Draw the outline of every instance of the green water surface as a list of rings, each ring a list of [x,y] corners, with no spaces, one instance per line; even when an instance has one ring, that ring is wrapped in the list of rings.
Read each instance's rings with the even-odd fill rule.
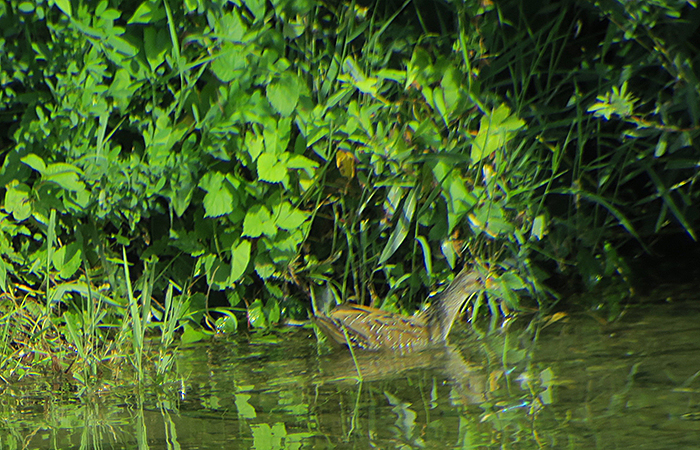
[[[172,381],[157,389],[132,387],[99,391],[89,395],[53,391],[46,380],[3,386],[0,415],[0,448],[5,449],[132,449],[295,449],[300,448],[463,449],[510,448],[595,449],[700,449],[700,305],[695,302],[635,306],[614,323],[605,323],[591,314],[570,315],[552,323],[522,324],[523,320],[480,336],[462,326],[453,331],[450,346],[412,355],[357,353],[357,368],[346,350],[320,356],[312,329],[299,329],[277,335],[277,343],[211,342],[180,350]]]

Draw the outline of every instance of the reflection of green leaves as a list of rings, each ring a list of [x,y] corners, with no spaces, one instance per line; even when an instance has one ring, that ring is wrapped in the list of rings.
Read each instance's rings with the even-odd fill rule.
[[[257,417],[255,409],[249,402],[251,395],[242,393],[235,393],[235,402],[238,413],[240,418],[245,419],[253,419]]]

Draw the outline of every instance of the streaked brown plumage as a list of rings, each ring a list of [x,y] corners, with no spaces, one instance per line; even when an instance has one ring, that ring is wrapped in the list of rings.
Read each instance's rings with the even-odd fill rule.
[[[349,343],[354,347],[371,350],[385,349],[399,351],[408,351],[421,350],[433,344],[445,341],[456,318],[466,301],[481,289],[481,282],[478,273],[465,269],[460,272],[449,286],[435,298],[427,309],[410,317],[384,311],[375,308],[353,304],[343,304],[337,306],[327,314],[317,313],[315,320],[317,324],[329,338],[342,345]]]

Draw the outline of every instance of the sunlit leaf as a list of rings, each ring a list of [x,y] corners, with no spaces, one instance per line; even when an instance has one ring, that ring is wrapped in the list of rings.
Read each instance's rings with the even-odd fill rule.
[[[29,197],[30,190],[28,186],[13,179],[6,187],[4,203],[4,208],[8,213],[12,214],[13,218],[18,222],[25,220],[31,215],[31,205]]]
[[[405,239],[411,225],[417,202],[417,189],[411,189],[407,198],[403,205],[403,207],[398,215],[398,219],[390,237],[381,254],[378,264],[381,265],[385,263],[398,249]]]
[[[228,284],[231,285],[240,279],[248,265],[250,259],[251,245],[250,241],[246,240],[243,240],[232,248],[232,256],[231,269],[228,281]]]
[[[258,179],[272,183],[282,182],[285,178],[287,174],[287,167],[280,161],[276,155],[268,152],[264,152],[259,156],[257,161]]]
[[[294,110],[297,104],[299,97],[299,83],[296,76],[290,72],[284,72],[280,78],[267,86],[266,91],[267,99],[276,111],[284,117],[289,116]]]
[[[261,299],[257,299],[248,306],[248,319],[251,325],[255,328],[260,328],[264,329],[268,326],[266,317],[263,310],[263,305]]]
[[[139,5],[139,6],[127,23],[130,24],[147,24],[155,22],[165,18],[166,13],[162,6],[162,2],[158,1],[148,0]]]
[[[65,14],[69,17],[72,17],[72,7],[70,1],[71,0],[54,0],[54,4]]]
[[[204,175],[199,186],[207,192],[204,198],[205,217],[218,217],[232,212],[237,202],[232,190],[230,184],[224,181],[225,179],[223,175],[217,172],[211,172]]]
[[[29,154],[21,158],[21,161],[33,169],[43,174],[46,169],[46,165],[43,160],[35,154]]]
[[[262,205],[255,205],[246,212],[243,227],[243,236],[252,237],[259,237],[264,234],[269,236],[273,236],[277,233],[277,228],[268,209]]]
[[[286,230],[292,230],[301,226],[309,217],[308,213],[302,211],[293,207],[288,201],[284,201],[274,209],[275,223],[278,228]]]

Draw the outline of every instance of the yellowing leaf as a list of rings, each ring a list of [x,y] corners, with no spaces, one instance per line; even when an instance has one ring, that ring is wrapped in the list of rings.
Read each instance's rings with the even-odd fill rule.
[[[355,158],[353,154],[342,150],[338,150],[336,154],[336,164],[339,170],[341,175],[346,178],[352,179],[355,175]]]

